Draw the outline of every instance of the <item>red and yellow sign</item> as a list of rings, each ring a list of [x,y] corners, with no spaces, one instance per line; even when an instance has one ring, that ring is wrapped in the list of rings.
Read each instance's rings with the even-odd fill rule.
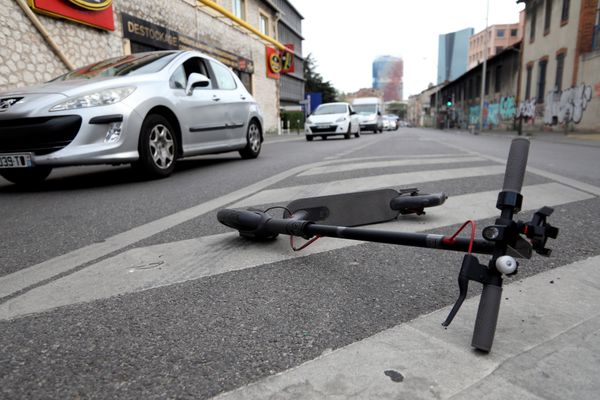
[[[29,6],[35,11],[43,14],[66,19],[84,24],[101,29],[114,31],[114,21],[112,4],[112,0],[28,0]]]
[[[285,51],[281,52],[282,68],[282,73],[294,73],[295,71],[294,56],[294,45],[292,44],[285,44],[284,46],[290,50],[291,51]]]
[[[285,46],[291,51],[280,51],[277,49],[270,47],[266,47],[267,78],[279,79],[281,73],[292,73],[295,71],[294,64],[294,59],[293,55],[294,51],[294,45],[286,44]]]
[[[279,79],[282,66],[280,54],[278,50],[270,47],[266,47],[266,55],[267,73],[267,77],[275,79]]]

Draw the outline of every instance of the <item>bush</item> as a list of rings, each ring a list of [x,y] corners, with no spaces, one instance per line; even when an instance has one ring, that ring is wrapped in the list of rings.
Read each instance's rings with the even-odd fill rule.
[[[305,119],[303,111],[281,111],[281,119],[283,123],[283,127],[291,130],[297,130],[302,131],[304,128],[304,119]]]

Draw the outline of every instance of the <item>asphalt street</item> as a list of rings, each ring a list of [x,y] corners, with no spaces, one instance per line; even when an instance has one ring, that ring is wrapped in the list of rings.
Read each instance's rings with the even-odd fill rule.
[[[409,215],[375,227],[384,230],[451,234],[467,219],[476,220],[478,234],[499,215],[494,203],[503,181],[504,164],[512,135],[473,135],[416,129],[403,129],[378,135],[364,134],[359,138],[306,142],[302,136],[269,137],[258,160],[245,161],[234,155],[200,157],[183,163],[170,179],[142,183],[124,167],[69,168],[55,172],[39,190],[21,191],[4,181],[0,182],[0,229],[5,236],[0,244],[0,393],[5,399],[80,398],[110,399],[223,398],[405,398],[481,398],[491,377],[518,384],[498,366],[539,368],[521,356],[536,348],[535,333],[560,351],[560,337],[577,325],[589,335],[597,335],[593,307],[576,307],[584,290],[576,285],[585,279],[597,286],[593,266],[599,255],[600,148],[580,139],[561,141],[533,137],[524,188],[525,203],[518,218],[526,220],[542,205],[555,207],[550,222],[561,229],[559,239],[550,243],[552,256],[524,260],[516,277],[507,280],[508,313],[501,318],[493,350],[487,357],[471,351],[469,343],[479,287],[472,285],[468,302],[447,331],[438,326],[458,295],[457,279],[462,253],[324,238],[299,252],[292,251],[285,237],[262,243],[249,242],[216,221],[216,212],[223,208],[266,208],[284,205],[297,198],[389,187],[417,187],[423,192],[447,192],[448,202],[422,216]],[[597,386],[569,387],[569,380],[555,380],[563,388],[555,395],[578,394],[571,398],[590,398]],[[550,393],[522,386],[535,398],[553,398]],[[552,316],[550,302],[557,298],[583,313],[557,305]],[[385,354],[405,359],[391,364]],[[582,366],[599,366],[594,357]],[[576,353],[562,355],[573,364]],[[543,325],[549,320],[559,320],[565,324]],[[416,365],[426,365],[429,372],[419,371]]]

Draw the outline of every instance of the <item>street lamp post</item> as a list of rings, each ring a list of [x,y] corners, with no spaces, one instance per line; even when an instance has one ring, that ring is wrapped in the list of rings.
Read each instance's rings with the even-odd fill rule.
[[[484,47],[483,58],[482,75],[481,82],[480,101],[479,124],[479,132],[483,131],[483,115],[484,99],[487,67],[488,49],[489,44],[488,41],[489,34],[488,30],[489,8],[489,0],[487,0],[486,17],[486,27],[484,33]]]

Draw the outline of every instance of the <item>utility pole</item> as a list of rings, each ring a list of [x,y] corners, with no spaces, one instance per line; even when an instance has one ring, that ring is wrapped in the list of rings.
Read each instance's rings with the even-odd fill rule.
[[[486,27],[484,33],[484,56],[482,70],[481,86],[480,97],[480,102],[479,125],[479,132],[483,132],[483,115],[484,99],[487,67],[488,49],[489,44],[488,42],[489,34],[488,30],[489,8],[489,0],[487,0],[486,17]]]

